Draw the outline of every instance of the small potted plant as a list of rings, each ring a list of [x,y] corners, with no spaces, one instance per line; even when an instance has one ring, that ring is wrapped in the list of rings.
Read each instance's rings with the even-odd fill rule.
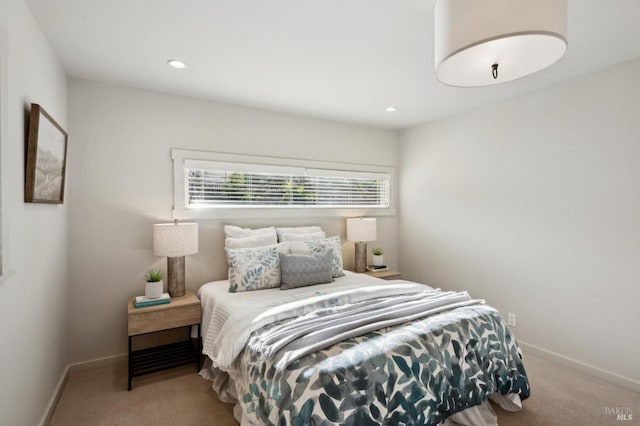
[[[161,297],[163,294],[163,282],[162,280],[164,276],[160,270],[156,270],[150,269],[145,275],[146,282],[145,287],[145,297],[149,299],[153,299]]]
[[[382,248],[373,248],[372,251],[372,256],[373,266],[382,266],[384,265],[383,252]]]

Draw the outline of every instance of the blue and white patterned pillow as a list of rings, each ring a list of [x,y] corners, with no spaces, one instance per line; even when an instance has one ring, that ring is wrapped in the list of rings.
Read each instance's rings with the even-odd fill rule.
[[[279,289],[284,290],[312,285],[333,282],[332,272],[333,270],[332,250],[325,250],[319,253],[309,255],[301,254],[290,254],[280,253],[281,275],[282,282]]]
[[[331,250],[332,254],[332,274],[333,278],[341,277],[345,275],[343,270],[342,249],[341,241],[339,236],[336,236],[319,240],[312,240],[301,242],[294,242],[288,243],[290,248],[291,253],[298,254],[308,254],[319,253],[326,250]]]
[[[230,283],[229,292],[235,292],[250,291],[271,288],[275,288],[280,286],[281,278],[279,253],[285,248],[283,246],[275,245],[252,248],[241,248],[235,249],[225,248],[227,259],[229,265],[228,278]]]

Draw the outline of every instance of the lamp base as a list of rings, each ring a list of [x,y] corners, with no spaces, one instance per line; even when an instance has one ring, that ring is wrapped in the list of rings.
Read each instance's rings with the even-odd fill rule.
[[[367,256],[367,242],[355,242],[355,272],[361,273],[366,272],[367,264],[366,256]]]
[[[179,297],[185,295],[185,256],[180,256],[178,257],[168,257],[167,259],[168,291],[171,297]]]

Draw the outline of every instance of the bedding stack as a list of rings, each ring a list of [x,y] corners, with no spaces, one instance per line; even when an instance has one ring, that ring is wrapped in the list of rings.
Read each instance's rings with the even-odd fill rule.
[[[519,346],[497,310],[463,292],[447,292],[421,284],[401,280],[385,281],[367,275],[343,271],[340,237],[329,237],[318,227],[244,229],[227,225],[225,247],[229,264],[229,279],[205,284],[199,290],[203,311],[203,350],[209,360],[200,375],[211,380],[221,400],[236,403],[234,413],[241,425],[433,425],[447,420],[470,425],[496,425],[496,417],[488,401],[493,401],[506,410],[519,410],[530,392]]]

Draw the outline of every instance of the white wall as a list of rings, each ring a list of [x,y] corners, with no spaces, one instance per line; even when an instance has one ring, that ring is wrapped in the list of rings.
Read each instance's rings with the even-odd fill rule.
[[[522,341],[640,383],[640,343],[638,327],[640,320],[640,122],[640,61],[634,61],[582,78],[453,117],[405,130],[401,135],[401,151],[399,155],[401,213],[399,218],[401,270],[409,278],[450,289],[469,289],[474,297],[485,298],[503,313],[512,312],[519,316],[515,334]]]
[[[26,127],[31,102],[41,104],[62,126],[66,128],[66,75],[26,6],[22,0],[1,0],[0,5],[0,57],[3,85],[0,91],[3,98],[2,108],[2,194],[4,275],[0,282],[0,425],[30,425],[38,423],[66,365],[67,257],[67,202],[63,205],[30,204],[23,202]]]
[[[396,132],[297,117],[74,79],[69,81],[69,130],[73,136],[69,156],[73,169],[69,171],[70,283],[69,359],[72,363],[126,352],[126,301],[130,297],[144,293],[143,273],[151,266],[166,269],[166,259],[152,256],[152,223],[170,221],[173,195],[170,148],[180,148],[331,161],[353,162],[396,167]],[[223,251],[223,223],[253,226],[276,224],[321,224],[329,235],[345,235],[343,218],[265,219],[259,220],[199,221],[200,253],[186,258],[187,290],[194,290],[209,280],[226,278],[226,263]],[[397,267],[397,222],[395,217],[381,217],[378,223],[379,240],[376,244],[386,248],[386,261]],[[353,243],[344,243],[346,267],[353,266]]]

